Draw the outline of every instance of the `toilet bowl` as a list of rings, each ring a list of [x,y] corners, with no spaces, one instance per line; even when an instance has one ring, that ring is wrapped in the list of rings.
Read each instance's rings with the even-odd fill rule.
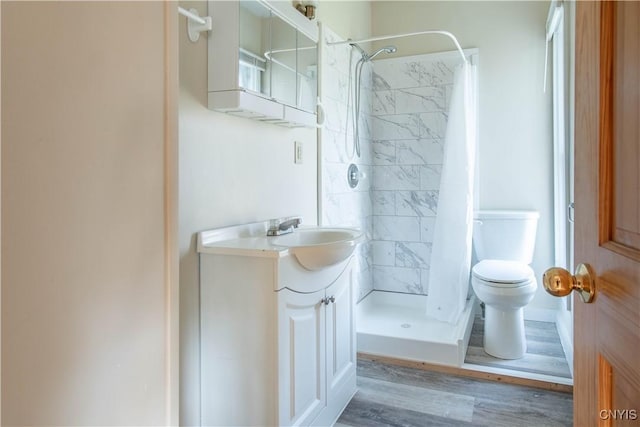
[[[484,344],[485,352],[495,357],[506,359],[520,359],[526,352],[526,344],[524,320],[524,308],[534,297],[537,287],[537,283],[534,272],[529,265],[533,258],[537,225],[539,213],[531,211],[477,211],[474,218],[473,243],[478,262],[472,269],[471,281],[473,289],[479,300],[485,304]]]
[[[474,266],[472,270],[472,286],[477,296],[485,305],[484,348],[487,353],[495,357],[506,359],[514,359],[521,358],[526,352],[527,347],[526,342],[523,311],[525,306],[533,299],[537,288],[537,283],[533,270],[526,264],[517,261],[495,260],[484,260]]]

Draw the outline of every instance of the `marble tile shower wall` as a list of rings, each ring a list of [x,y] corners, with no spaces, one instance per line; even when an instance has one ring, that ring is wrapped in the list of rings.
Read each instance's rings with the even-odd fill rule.
[[[452,86],[454,68],[460,59],[447,54],[431,54],[374,61],[372,111],[371,123],[373,136],[372,151],[373,176],[372,185],[373,227],[372,237],[373,289],[418,294],[428,294],[428,279],[434,227],[437,211],[440,178],[443,159],[443,149],[447,120],[448,105]]]
[[[365,231],[367,235],[366,243],[359,245],[356,255],[357,290],[358,300],[364,297],[373,289],[372,266],[372,215],[371,182],[372,173],[371,102],[371,64],[366,65],[362,73],[362,92],[360,126],[361,155],[359,159],[353,152],[353,116],[351,116],[352,100],[348,110],[349,78],[349,68],[351,49],[347,44],[337,46],[325,46],[323,50],[323,69],[321,78],[322,98],[326,113],[325,125],[320,134],[322,154],[322,224],[326,226],[355,226]],[[347,181],[347,170],[350,163],[355,163],[366,176],[354,190],[350,188]],[[324,32],[326,40],[330,42],[344,39],[325,27]],[[351,62],[352,73],[359,56],[354,55]],[[351,84],[352,94],[354,89],[352,79]]]

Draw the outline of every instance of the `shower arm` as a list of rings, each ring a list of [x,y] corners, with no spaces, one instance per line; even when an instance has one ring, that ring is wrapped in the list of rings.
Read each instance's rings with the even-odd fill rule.
[[[466,63],[468,62],[466,57],[456,37],[451,33],[447,31],[439,30],[427,30],[425,31],[415,32],[391,35],[372,37],[364,39],[358,40],[347,39],[347,40],[335,42],[327,42],[328,46],[356,43],[361,43],[377,41],[414,36],[430,34],[438,34],[446,36],[452,40],[461,56],[463,61]]]

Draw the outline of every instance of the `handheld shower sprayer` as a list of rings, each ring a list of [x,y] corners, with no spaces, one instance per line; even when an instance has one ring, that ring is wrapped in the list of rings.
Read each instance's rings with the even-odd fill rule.
[[[386,46],[384,47],[379,49],[375,52],[373,54],[369,55],[367,60],[371,60],[378,55],[383,52],[388,54],[395,53],[398,49],[394,46]]]
[[[358,50],[362,57],[361,59],[364,63],[371,60],[378,55],[383,52],[388,54],[393,53],[397,51],[396,47],[392,45],[383,47],[371,54],[367,54],[357,43],[352,43],[349,45]]]
[[[354,78],[355,82],[354,95],[353,121],[354,127],[354,140],[353,149],[359,158],[361,154],[359,135],[360,98],[361,86],[361,79],[362,69],[365,63],[370,61],[382,52],[389,54],[394,53],[398,50],[395,46],[391,45],[383,47],[369,55],[356,43],[350,43],[351,47],[356,49],[361,55],[361,58],[357,61],[354,72]],[[349,94],[351,90],[351,71],[349,74]],[[347,137],[345,132],[345,144]],[[351,58],[349,68],[351,69]]]

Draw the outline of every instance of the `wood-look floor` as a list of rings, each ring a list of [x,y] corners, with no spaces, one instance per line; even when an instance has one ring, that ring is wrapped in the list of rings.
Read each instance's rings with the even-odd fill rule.
[[[358,359],[358,391],[341,416],[336,426],[369,427],[396,426],[400,427],[455,426],[490,426],[494,427],[541,426],[572,426],[573,403],[571,394],[471,378]]]
[[[484,321],[480,316],[476,316],[474,322],[467,352],[464,363],[502,368],[517,371],[548,375],[565,378],[572,378],[556,327],[554,323],[534,321],[525,321],[525,331],[527,342],[527,352],[521,359],[507,360],[496,358],[487,354],[483,349]]]

